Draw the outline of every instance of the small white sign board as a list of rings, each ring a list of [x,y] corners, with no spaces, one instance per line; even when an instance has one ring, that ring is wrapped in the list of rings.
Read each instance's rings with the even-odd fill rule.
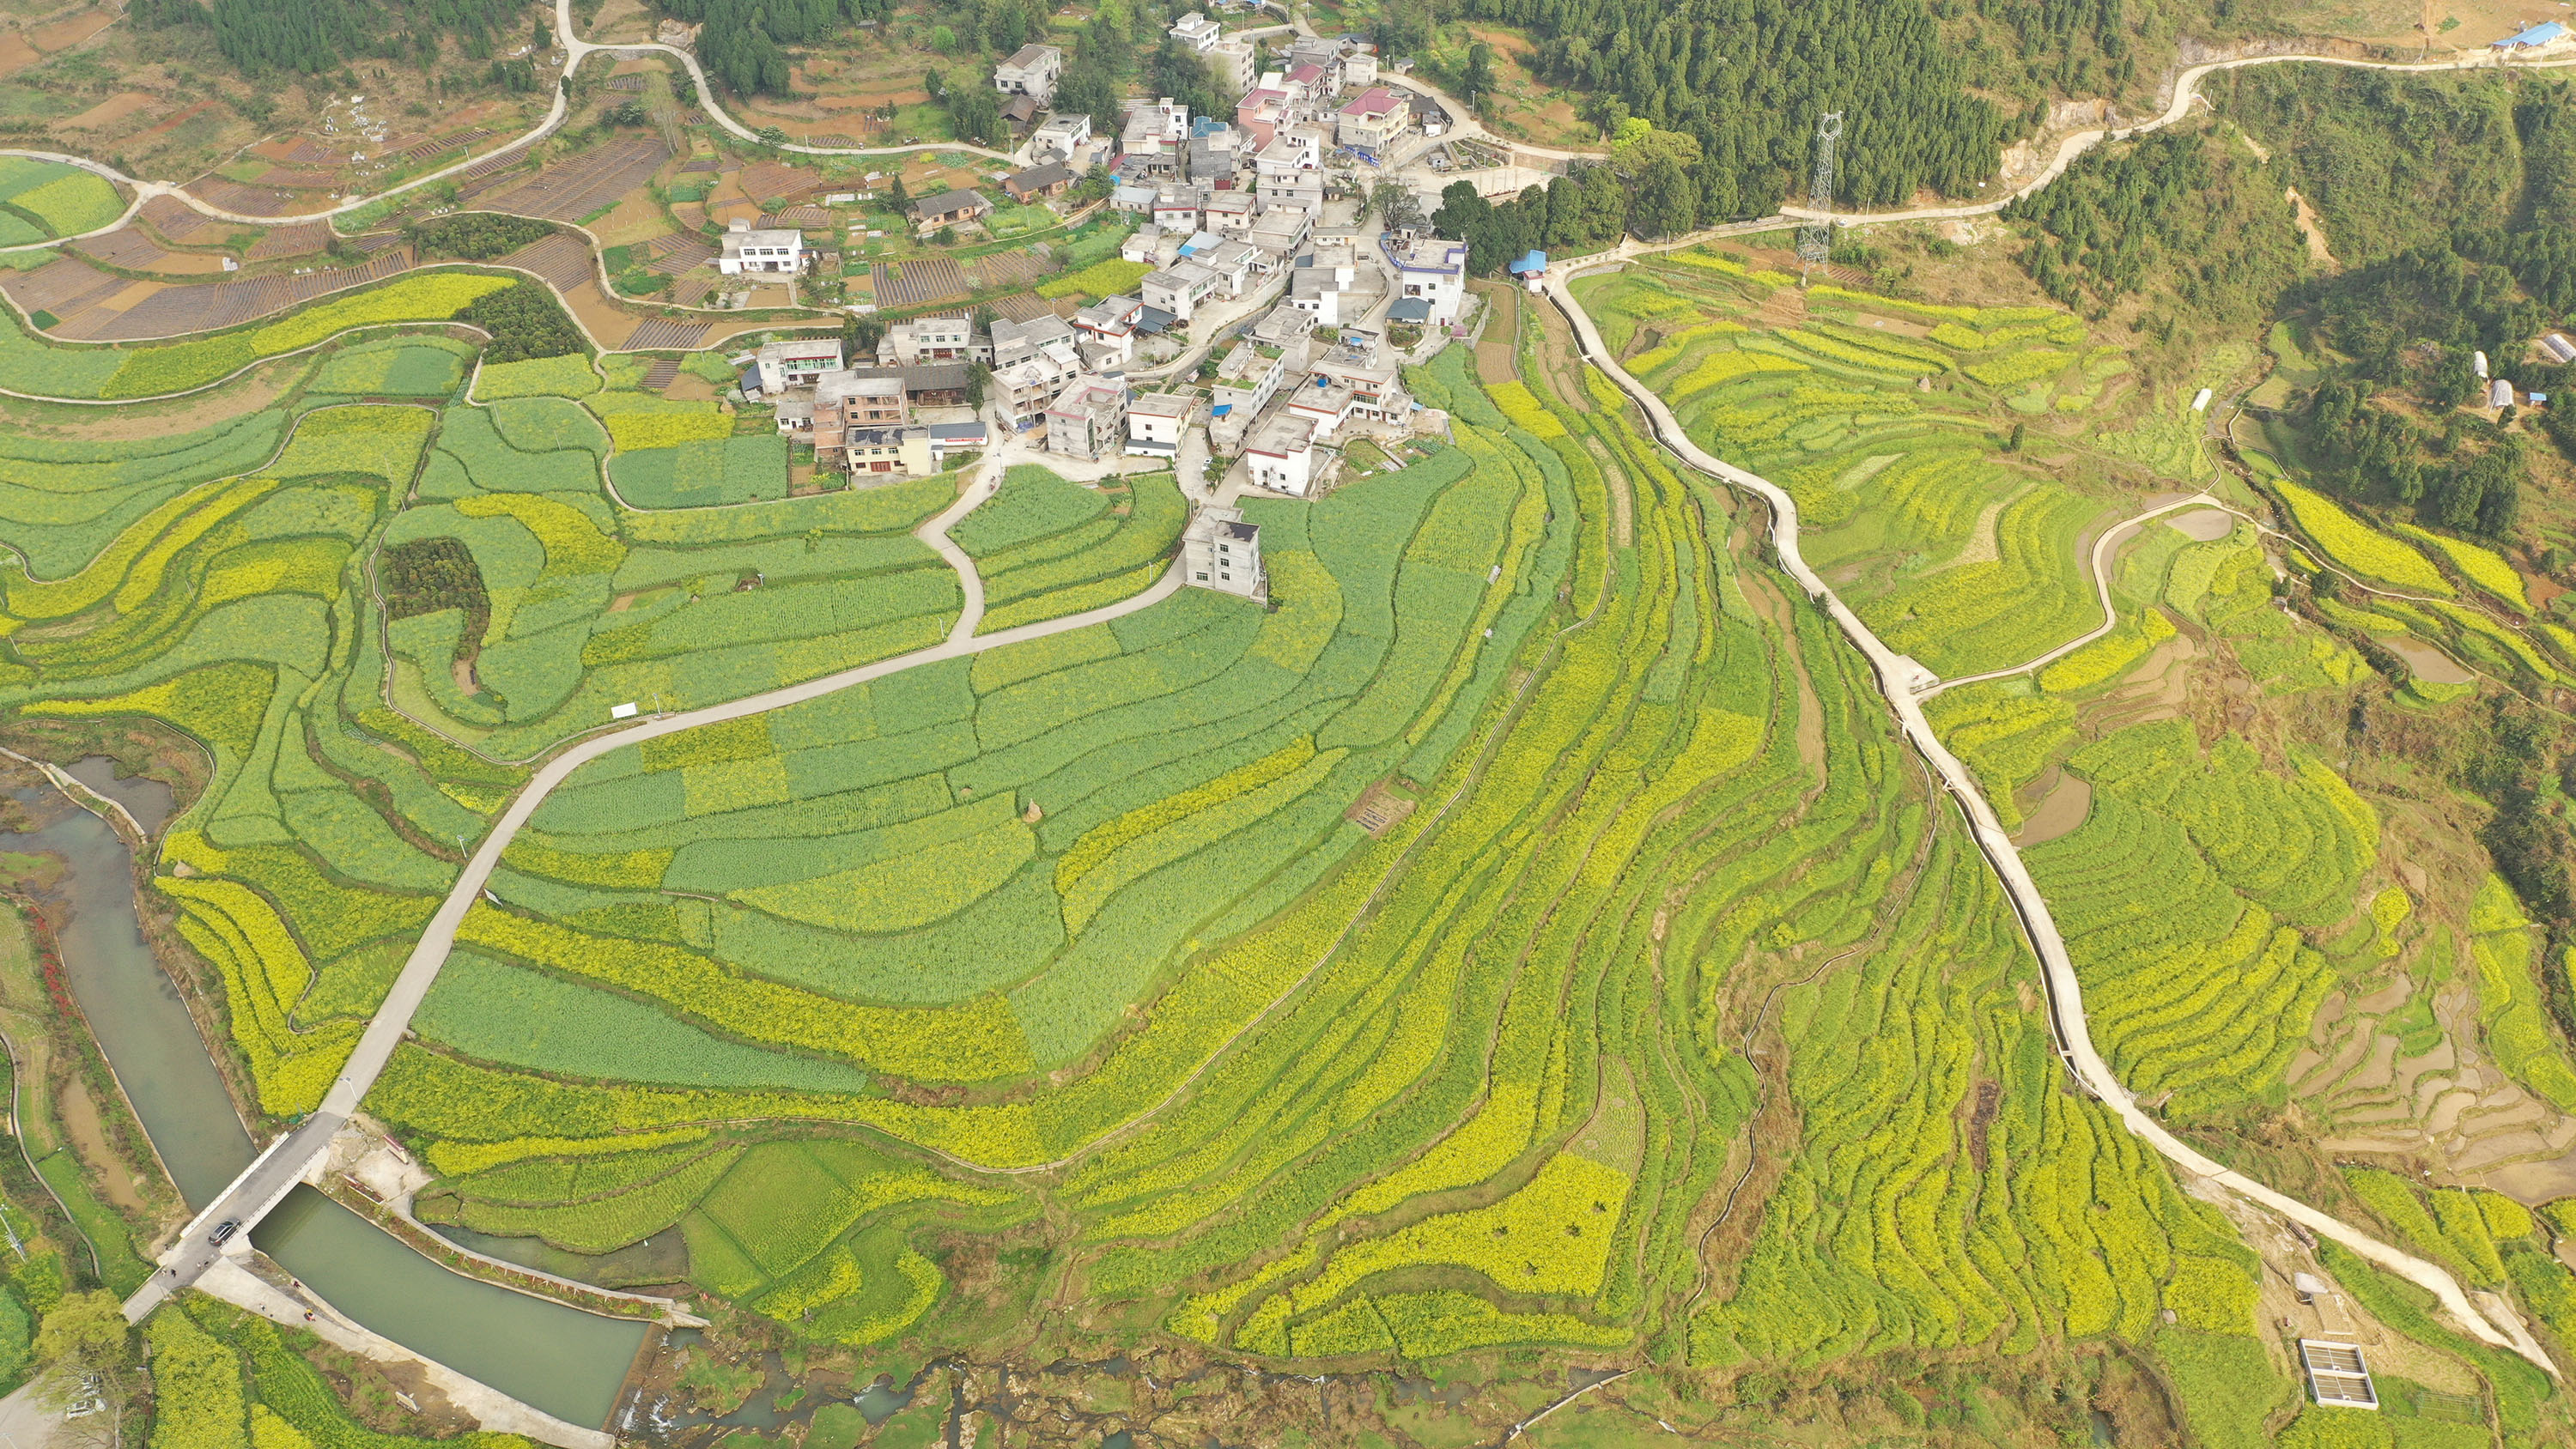
[[[612,706],[610,712],[612,720],[622,720],[631,718],[636,716],[638,712],[638,705],[632,701]]]

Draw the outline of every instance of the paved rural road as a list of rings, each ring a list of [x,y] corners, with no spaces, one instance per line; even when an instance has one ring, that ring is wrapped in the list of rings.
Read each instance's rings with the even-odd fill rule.
[[[947,639],[929,648],[738,700],[655,718],[584,740],[542,766],[508,806],[468,862],[407,959],[395,984],[316,1113],[275,1142],[195,1218],[160,1260],[160,1271],[125,1303],[126,1318],[138,1322],[165,1298],[194,1282],[219,1256],[208,1236],[223,1222],[237,1220],[241,1237],[279,1202],[321,1156],[385,1067],[446,960],[458,930],[512,839],[547,797],[581,766],[615,749],[677,732],[781,709],[907,670],[1096,624],[1141,611],[1176,594],[1184,583],[1176,563],[1145,591],[1124,601],[1061,618],[976,636],[984,612],[983,589],[971,558],[948,537],[948,529],[997,491],[1012,449],[998,449],[982,464],[977,478],[956,502],[914,532],[958,572],[966,603]]]
[[[2380,1242],[2335,1218],[2221,1165],[2181,1141],[2138,1105],[2091,1043],[2079,979],[2045,900],[1973,777],[1928,726],[1918,696],[1940,682],[1917,662],[1888,648],[1800,556],[1797,506],[1786,491],[1759,476],[1715,458],[1692,442],[1662,400],[1613,361],[1592,321],[1571,294],[1566,273],[1550,271],[1548,295],[1574,324],[1585,357],[1639,404],[1667,449],[1694,467],[1765,501],[1773,516],[1772,539],[1780,564],[1831,617],[1868,660],[1910,743],[1933,765],[1955,797],[1981,850],[1995,869],[2040,960],[2061,1053],[2084,1085],[2117,1114],[2129,1130],[2182,1169],[2305,1226],[2434,1293],[2459,1323],[2486,1343],[2511,1349],[2556,1376],[2558,1369],[2509,1308],[2500,1304],[2491,1321],[2444,1269]]]
[[[834,148],[809,146],[799,143],[778,144],[761,142],[758,134],[734,119],[718,102],[703,70],[692,51],[656,42],[594,43],[578,39],[571,11],[571,0],[556,0],[556,25],[558,42],[568,52],[565,73],[568,77],[586,55],[600,51],[620,55],[664,55],[680,61],[692,78],[703,108],[721,127],[742,139],[799,154],[822,156],[896,155],[910,152],[941,151],[967,152],[1011,165],[1011,154],[960,142],[936,142],[877,148]]]
[[[2012,667],[1941,680],[1916,690],[1918,700],[1953,688],[2037,671],[2112,633],[2118,622],[2108,583],[2109,556],[2120,543],[2149,520],[2179,509],[2207,507],[2236,512],[2207,492],[2197,492],[2117,522],[2097,539],[2088,557],[2104,621],[2095,628],[2024,663]]]

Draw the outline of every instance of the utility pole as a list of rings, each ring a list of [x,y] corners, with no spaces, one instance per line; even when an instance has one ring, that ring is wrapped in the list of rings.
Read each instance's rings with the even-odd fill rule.
[[[1836,148],[1844,127],[1844,114],[1838,111],[1822,114],[1817,131],[1815,165],[1811,181],[1810,208],[1824,215],[1799,229],[1795,248],[1802,265],[1802,284],[1807,270],[1827,260],[1831,252],[1833,228],[1830,215],[1835,175]]]

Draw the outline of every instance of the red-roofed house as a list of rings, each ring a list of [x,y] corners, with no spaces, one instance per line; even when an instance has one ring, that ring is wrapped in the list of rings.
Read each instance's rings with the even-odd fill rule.
[[[1400,134],[1407,120],[1405,104],[1384,87],[1372,87],[1342,108],[1338,114],[1336,140],[1343,146],[1374,151],[1381,150]]]

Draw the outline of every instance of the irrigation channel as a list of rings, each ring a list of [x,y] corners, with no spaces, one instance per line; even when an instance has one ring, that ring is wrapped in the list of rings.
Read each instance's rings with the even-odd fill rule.
[[[601,1317],[452,1273],[310,1187],[299,1187],[252,1231],[256,1246],[342,1313],[382,1336],[572,1424],[603,1425],[648,1330],[642,1322]],[[30,834],[0,833],[0,850],[52,853],[68,865],[58,892],[59,945],[73,993],[167,1172],[193,1210],[216,1198],[254,1159],[254,1146],[177,990],[155,959],[137,917],[132,851],[99,817],[73,809]],[[119,802],[155,835],[172,808],[168,788],[151,781],[114,781],[108,761],[93,758],[70,768],[80,783]]]

